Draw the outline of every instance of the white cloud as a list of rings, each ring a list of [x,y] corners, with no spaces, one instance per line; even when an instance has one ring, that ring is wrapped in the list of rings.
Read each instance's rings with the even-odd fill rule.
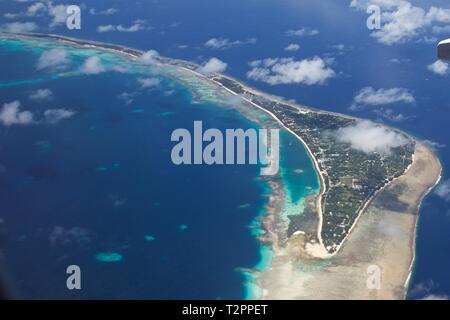
[[[14,33],[19,33],[30,32],[34,31],[38,28],[36,24],[33,22],[14,22],[10,23],[7,23],[2,25],[0,29],[2,31]]]
[[[116,27],[115,26],[110,24],[111,25],[101,25],[97,27],[97,32],[101,33],[115,31],[116,29]]]
[[[297,61],[290,58],[271,58],[260,61],[255,61],[251,62],[252,69],[247,73],[247,77],[254,80],[265,82],[272,85],[296,83],[310,85],[325,83],[327,79],[334,77],[336,74],[327,64],[324,60],[318,57],[314,57],[314,58]]]
[[[39,58],[36,67],[39,70],[43,69],[48,68],[59,70],[66,68],[69,62],[68,55],[69,55],[67,51],[63,49],[49,49],[51,50],[44,51]]]
[[[76,245],[80,247],[87,245],[91,241],[92,235],[90,230],[79,227],[67,228],[67,229],[61,226],[55,226],[53,230],[49,235],[48,240],[52,246],[59,246],[61,247],[67,245]]]
[[[21,13],[6,13],[2,15],[8,19],[14,19],[20,17],[37,17],[45,15],[46,19],[44,20],[49,21],[48,27],[51,29],[65,24],[68,16],[67,11],[68,5],[64,4],[60,4],[54,5],[53,1],[47,0],[40,0],[42,1],[35,2],[31,4]],[[13,32],[27,32],[34,31],[38,27],[34,24],[17,22],[13,24],[6,24],[2,26],[2,29],[6,29],[6,31]],[[100,12],[99,14],[112,14],[112,9],[108,9]],[[15,1],[18,2],[33,2],[31,1]]]
[[[39,121],[35,120],[35,117],[32,112],[28,111],[21,111],[21,102],[16,100],[12,102],[3,104],[3,106],[0,110],[0,123],[5,126],[39,124],[39,123],[46,124],[56,124],[65,119],[72,117],[75,113],[74,111],[67,109],[48,109],[44,111],[43,116]]]
[[[6,126],[17,125],[26,125],[31,124],[34,122],[32,113],[28,111],[20,111],[21,103],[17,100],[9,103],[5,103],[0,111],[0,123]]]
[[[422,142],[432,149],[436,151],[438,149],[444,148],[447,146],[444,144],[440,143],[436,141],[430,140],[426,139],[428,140],[423,140]]]
[[[116,29],[120,32],[137,32],[146,29],[144,25],[139,23],[135,23],[127,27],[120,25],[118,25]]]
[[[124,101],[126,105],[127,105],[131,104],[134,100],[135,96],[139,93],[135,92],[123,92],[117,96],[117,98]]]
[[[93,15],[111,15],[115,14],[119,12],[119,10],[115,8],[110,8],[103,10],[96,10],[95,8],[91,8],[89,11],[90,14]]]
[[[347,127],[338,129],[336,132],[336,137],[337,141],[350,144],[352,148],[367,153],[371,153],[375,152],[386,155],[391,153],[392,149],[407,144],[408,140],[402,135],[388,128],[366,120],[362,120],[355,124]]]
[[[294,30],[293,29],[286,31],[286,35],[289,36],[296,36],[300,37],[309,36],[314,36],[319,34],[319,32],[317,29],[313,29],[306,27],[300,29]]]
[[[450,9],[447,9],[431,6],[427,14],[427,19],[431,22],[450,23]]]
[[[286,51],[298,51],[300,48],[300,46],[301,45],[292,43],[290,44],[286,47],[283,49]]]
[[[30,94],[29,99],[32,100],[40,101],[49,100],[53,99],[53,94],[51,90],[49,89],[38,89]]]
[[[67,17],[67,5],[61,4],[57,5],[53,5],[51,1],[48,4],[47,12],[50,17],[51,17],[52,21],[51,21],[49,26],[52,28],[66,23]]]
[[[432,280],[426,280],[428,281],[421,282],[417,284],[412,288],[411,288],[410,292],[412,296],[417,297],[421,296],[423,297],[429,295],[434,290],[436,290],[439,285]]]
[[[450,23],[450,9],[446,9],[432,6],[427,10],[421,7],[412,4],[406,0],[352,0],[350,6],[359,10],[365,11],[369,5],[376,5],[381,8],[382,16],[382,26],[380,30],[375,30],[370,35],[375,38],[381,43],[389,45],[407,42],[421,37],[423,41],[429,38],[424,35],[430,27],[434,28],[436,23]]]
[[[214,57],[207,62],[196,70],[199,72],[205,74],[213,73],[218,72],[218,73],[223,72],[225,71],[227,67],[227,63],[224,62]]]
[[[332,45],[331,47],[334,49],[339,50],[337,51],[342,51],[346,49],[346,46],[345,45],[341,43],[341,44]]]
[[[378,231],[383,234],[387,235],[391,238],[395,238],[400,237],[403,235],[401,226],[399,225],[395,215],[386,215],[379,221],[378,226]]]
[[[403,114],[394,112],[394,110],[389,108],[379,108],[381,109],[376,109],[373,111],[381,117],[389,120],[393,122],[402,122],[407,120],[411,118],[411,117],[406,116]]]
[[[147,22],[143,20],[138,19],[133,22],[130,26],[116,25],[108,24],[110,25],[101,25],[97,27],[97,32],[101,33],[106,32],[118,31],[119,32],[130,32],[147,31],[152,29],[152,27],[148,26]]]
[[[433,32],[433,33],[437,34],[446,33],[450,33],[450,25],[446,25],[444,26],[433,26],[432,30]]]
[[[358,92],[355,96],[351,109],[356,109],[362,106],[376,106],[392,104],[397,103],[403,103],[410,104],[415,103],[415,99],[412,93],[408,90],[404,88],[400,88],[380,89],[377,90],[371,87],[365,87]]]
[[[156,78],[138,78],[137,80],[141,86],[141,88],[148,88],[155,87],[160,85],[160,80]]]
[[[3,17],[7,19],[14,19],[20,16],[20,14],[10,13],[7,13],[3,14]]]
[[[397,7],[397,9],[391,12],[387,12],[382,15],[387,22],[383,26],[381,30],[377,31],[372,34],[379,42],[387,44],[393,44],[399,42],[405,42],[417,36],[420,29],[426,25],[425,16],[425,11],[421,8],[413,6],[409,3]]]
[[[427,66],[428,70],[436,74],[440,75],[444,75],[448,74],[449,70],[449,66],[448,63],[445,62],[440,60],[438,60],[433,63]]]
[[[255,39],[257,38],[251,38],[244,40],[238,40],[232,41],[228,39],[224,38],[210,38],[205,44],[205,46],[211,49],[226,49],[247,44],[255,44],[257,40]]]
[[[28,7],[26,13],[27,16],[36,16],[47,12],[47,7],[44,3],[40,2],[36,2]]]
[[[407,58],[393,58],[388,61],[393,64],[407,63],[411,62],[411,59]]]
[[[440,183],[436,189],[435,190],[435,194],[443,199],[447,201],[450,201],[450,180],[446,180],[446,181]]]
[[[103,65],[99,57],[95,56],[92,56],[85,60],[84,64],[81,67],[81,72],[88,74],[98,74],[106,71],[106,69]]]
[[[422,300],[449,300],[449,297],[445,295],[438,295],[434,294],[430,294],[426,296],[421,299]]]
[[[65,109],[49,109],[44,112],[44,122],[50,124],[56,124],[65,119],[67,119],[75,115],[75,112],[71,110]]]
[[[139,62],[145,64],[151,64],[155,63],[155,57],[156,59],[159,55],[159,53],[157,51],[153,50],[148,50],[148,51],[142,54],[137,60]]]
[[[40,15],[47,14],[48,6],[42,2],[36,2],[30,5],[26,9],[19,13],[6,13],[2,15],[7,19],[13,19],[26,16],[29,17],[42,16]],[[24,2],[31,2],[29,1],[21,1]]]
[[[255,60],[250,62],[249,64],[252,68],[263,67],[269,68],[278,63],[285,63],[293,61],[293,59],[291,58],[265,58],[267,59],[259,60]]]
[[[53,1],[43,0],[39,2],[35,2],[27,7],[22,13],[13,14],[11,13],[5,14],[5,17],[10,18],[15,18],[23,16],[28,17],[36,17],[45,15],[50,20],[49,27],[52,28],[62,25],[66,23],[67,15],[67,9],[68,5],[60,4],[54,6]],[[22,2],[32,2],[30,1],[19,1]],[[26,31],[17,31],[20,32],[28,32]]]

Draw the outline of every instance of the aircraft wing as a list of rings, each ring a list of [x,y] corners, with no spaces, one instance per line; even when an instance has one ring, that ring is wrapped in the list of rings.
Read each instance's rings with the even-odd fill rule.
[[[440,42],[439,41],[438,48],[438,58],[441,59],[446,60],[450,60],[450,39],[447,39]]]

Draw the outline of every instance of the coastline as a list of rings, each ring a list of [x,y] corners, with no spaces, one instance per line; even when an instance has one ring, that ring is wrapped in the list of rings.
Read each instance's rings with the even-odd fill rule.
[[[319,166],[318,162],[316,158],[309,147],[303,139],[293,131],[289,128],[279,119],[271,112],[258,105],[246,98],[241,96],[235,92],[227,88],[218,82],[213,81],[227,91],[236,96],[238,96],[250,104],[267,113],[276,121],[287,131],[293,135],[300,141],[307,151],[309,156],[313,163],[316,171],[320,179],[320,192],[316,203],[318,210],[319,219],[320,223],[317,232],[317,236],[322,247],[326,251],[324,247],[321,235],[321,230],[323,218],[323,215],[321,203],[322,197],[325,191],[325,182],[323,177],[323,173]],[[194,73],[198,76],[204,76],[192,70],[186,69],[187,70]],[[326,257],[325,255],[321,257]]]
[[[415,232],[419,214],[419,205],[423,198],[439,179],[441,167],[438,159],[423,143],[418,143],[416,149],[416,158],[409,171],[377,194],[359,219],[344,245],[336,255],[327,259],[314,259],[304,254],[304,236],[300,233],[293,235],[283,248],[276,249],[271,270],[259,276],[260,286],[265,289],[263,299],[380,299],[404,299],[408,288],[408,280],[414,259],[415,243]],[[367,281],[371,275],[370,270],[374,267],[380,271],[381,281],[379,288],[367,287]]]
[[[322,228],[323,220],[322,201],[323,195],[326,191],[326,186],[323,173],[317,159],[303,139],[289,128],[271,112],[226,87],[220,83],[211,79],[204,75],[185,67],[180,67],[220,87],[235,96],[239,96],[255,107],[267,113],[285,129],[296,137],[303,145],[307,151],[310,158],[314,164],[315,169],[320,179],[320,191],[315,200],[319,222],[317,226],[317,236],[319,243],[319,247],[309,247],[310,250],[304,251],[307,246],[301,234],[294,234],[287,242],[287,248],[284,248],[280,251],[280,246],[274,245],[273,250],[281,252],[291,257],[299,257],[299,253],[290,250],[295,248],[301,252],[300,259],[308,264],[312,261],[314,263],[321,259],[339,259],[345,252],[349,246],[352,247],[352,242],[350,238],[354,238],[354,233],[359,231],[360,225],[364,225],[367,219],[363,219],[367,212],[373,209],[374,205],[380,194],[398,184],[399,180],[407,175],[413,167],[417,166],[417,159],[409,166],[401,176],[387,183],[371,197],[364,202],[363,206],[359,210],[356,218],[347,235],[341,243],[336,251],[330,254],[325,248],[322,238]],[[137,59],[143,52],[133,49],[123,47],[123,50],[119,50],[121,46],[114,46],[117,48],[104,47],[102,43],[67,38],[67,42],[71,45],[77,44],[84,47],[90,47],[122,54],[133,59]],[[254,89],[247,86],[238,80],[232,79],[248,89],[273,101],[280,101],[293,107],[306,112],[311,112],[326,113],[354,119],[358,118],[331,112],[318,110],[283,101]],[[406,289],[410,278],[414,261],[414,252],[417,223],[417,214],[414,220],[414,231],[410,234],[413,241],[409,246],[413,253],[408,269],[408,275],[403,285]],[[274,291],[274,284],[267,284],[264,279],[265,274],[261,273],[258,278],[263,277],[263,280],[258,280],[263,289],[263,298],[272,297],[268,292]],[[416,204],[417,211],[419,211],[423,199],[439,181],[438,179],[422,193]],[[63,42],[65,37],[51,35]],[[418,140],[412,137],[415,142],[420,145]],[[399,132],[400,130],[383,125]],[[435,157],[435,162],[439,163],[439,160]],[[81,41],[86,44],[81,44],[76,41]],[[412,136],[403,132],[406,136],[410,137]],[[303,248],[299,246],[303,244]],[[295,294],[292,298],[296,298]]]

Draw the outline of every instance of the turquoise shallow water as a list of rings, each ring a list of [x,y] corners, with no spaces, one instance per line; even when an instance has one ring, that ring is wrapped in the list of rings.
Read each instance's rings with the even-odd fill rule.
[[[258,298],[259,291],[250,272],[235,272],[241,268],[266,269],[271,263],[272,249],[260,244],[255,237],[263,232],[255,219],[264,213],[265,193],[270,192],[265,182],[255,180],[259,175],[259,168],[253,166],[175,167],[170,163],[170,133],[174,128],[191,127],[194,120],[200,119],[208,126],[217,128],[256,127],[271,123],[266,114],[256,110],[249,111],[258,121],[251,121],[235,110],[221,103],[222,98],[206,87],[200,87],[204,96],[202,102],[194,101],[191,89],[181,82],[129,62],[121,56],[89,49],[79,49],[43,41],[0,41],[0,58],[15,57],[1,78],[2,104],[19,99],[24,107],[39,115],[47,107],[71,107],[77,115],[55,126],[36,126],[0,128],[0,145],[5,152],[0,156],[0,162],[8,171],[2,180],[0,196],[6,213],[1,216],[7,223],[10,234],[6,255],[22,292],[32,298],[75,298],[74,294],[66,291],[60,285],[64,279],[64,267],[68,262],[80,264],[88,281],[81,297],[119,298]],[[303,196],[319,190],[317,176],[302,144],[287,132],[281,132],[281,176],[287,193],[282,217],[301,213]],[[61,47],[70,52],[71,66],[62,74],[36,72],[34,67],[37,57],[46,49]],[[162,81],[159,89],[136,93],[130,106],[117,98],[123,92],[136,90],[136,79],[140,76],[157,76]],[[77,71],[81,63],[90,55],[97,55],[110,71],[97,75],[84,75]],[[26,98],[29,92],[44,87],[51,88],[56,98],[41,105]],[[39,257],[43,263],[32,275],[27,268],[27,260]],[[113,71],[118,66],[125,68],[126,72]]]

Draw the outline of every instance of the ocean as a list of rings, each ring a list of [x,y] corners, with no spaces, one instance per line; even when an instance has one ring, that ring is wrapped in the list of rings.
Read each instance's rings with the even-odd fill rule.
[[[195,118],[217,127],[254,126],[232,111],[209,105],[187,105],[189,93],[177,88],[176,99],[159,96],[157,92],[136,102],[135,108],[144,112],[124,112],[116,99],[127,75],[108,73],[90,78],[68,78],[31,85],[28,89],[54,85],[60,102],[77,110],[77,116],[60,128],[25,128],[3,130],[2,144],[13,140],[27,144],[27,148],[8,147],[14,154],[2,152],[2,157],[11,157],[12,172],[22,175],[37,162],[48,164],[37,170],[42,192],[51,190],[58,197],[68,197],[78,203],[78,192],[59,192],[59,187],[47,185],[50,181],[67,181],[69,172],[74,189],[88,179],[100,179],[91,188],[115,187],[113,174],[122,175],[123,188],[108,191],[103,200],[106,207],[110,194],[116,199],[128,198],[125,204],[111,211],[91,197],[97,192],[90,192],[90,211],[73,208],[54,203],[52,213],[34,213],[38,208],[26,208],[26,190],[35,181],[26,176],[9,182],[24,190],[23,198],[16,200],[25,216],[13,219],[10,232],[18,239],[9,243],[15,264],[10,268],[19,274],[18,285],[32,297],[60,297],[65,275],[61,269],[71,257],[62,258],[67,249],[48,250],[48,234],[55,225],[95,229],[88,251],[77,248],[73,251],[85,256],[86,278],[103,283],[88,297],[137,297],[204,298],[235,298],[250,297],[242,274],[235,269],[254,266],[270,257],[247,228],[264,206],[264,187],[254,180],[258,171],[255,167],[187,168],[162,168],[152,171],[151,161],[158,167],[168,155],[163,153],[137,157],[129,144],[145,146],[144,135],[152,138],[152,144],[167,148],[166,134],[176,126],[189,126]],[[85,1],[87,6],[102,9],[114,7],[120,10],[113,16],[83,14],[82,31],[70,31],[62,27],[50,31],[59,34],[126,45],[144,50],[155,49],[163,55],[201,63],[214,56],[228,63],[227,73],[261,90],[317,108],[346,113],[388,123],[420,138],[434,142],[443,165],[443,181],[446,181],[450,157],[447,125],[449,108],[448,78],[430,73],[426,66],[436,61],[436,42],[416,41],[390,46],[377,43],[366,27],[366,15],[348,7],[350,1],[234,0],[225,2],[168,0],[164,1],[97,1]],[[422,203],[418,226],[415,264],[408,297],[415,300],[430,294],[450,296],[449,257],[450,202],[432,193]],[[316,56],[328,58],[337,75],[325,84],[312,86],[295,84],[274,86],[246,78],[250,61],[272,57],[310,58]],[[404,121],[383,118],[371,108],[355,111],[349,109],[357,92],[368,85],[375,88],[405,87],[415,95],[415,102],[410,105],[397,104],[389,107],[404,116]],[[8,61],[0,75],[2,82],[27,79],[36,61],[28,55],[12,55],[1,50],[1,61]],[[133,33],[119,32],[99,33],[96,26],[110,24],[131,25],[135,19],[146,19],[152,30]],[[256,44],[239,45],[223,50],[211,50],[203,44],[213,37],[241,41],[254,37]],[[127,152],[116,154],[102,134],[92,141],[105,127],[115,133],[114,137]],[[100,263],[94,258],[97,253],[112,250],[122,253],[120,263]],[[136,184],[126,169],[133,167],[146,168],[150,183]],[[285,147],[284,158],[299,159],[299,167],[310,166],[300,145],[298,150]],[[286,31],[303,27],[320,30],[316,37],[286,37]],[[1,90],[2,103],[15,100],[23,93],[24,85]],[[142,274],[132,282],[142,288],[141,292],[126,289],[128,273]],[[39,144],[39,160],[29,147],[38,141],[49,140],[48,135],[60,141]],[[413,1],[420,6],[447,5],[444,0]],[[108,102],[93,110],[100,92],[108,92]],[[124,214],[126,205],[136,206],[137,217]],[[300,51],[287,52],[283,49],[290,43],[299,43]],[[2,182],[7,193],[1,198],[11,202],[11,185]],[[289,173],[286,186],[308,185],[313,182],[289,182]],[[13,10],[13,3],[1,3],[4,13]],[[149,127],[146,121],[156,114],[161,117]],[[52,133],[41,132],[39,136],[34,130],[65,130]],[[178,272],[168,272],[167,263],[177,267]],[[53,148],[58,148],[58,159],[51,158]],[[204,201],[189,201],[195,193]],[[149,269],[158,271],[153,278],[147,275]],[[33,236],[39,229],[42,233],[39,241]],[[20,217],[6,212],[0,216],[7,221],[5,216]],[[134,230],[135,240],[129,239],[129,230]],[[154,237],[155,241],[142,240],[145,235]],[[214,180],[214,190],[205,186]],[[248,203],[252,204],[240,210],[235,208]],[[124,194],[130,188],[135,196]],[[57,267],[56,258],[65,261]],[[132,76],[127,84],[136,85]],[[106,91],[107,85],[118,92]],[[137,262],[123,267],[131,259]],[[66,133],[74,139],[65,141]],[[37,269],[30,273],[30,263]],[[112,278],[123,283],[114,285]],[[217,239],[209,239],[212,233]]]
[[[202,120],[204,126],[224,130],[228,128],[253,128],[257,126],[234,110],[221,106],[197,103],[188,88],[168,78],[159,77],[161,84],[158,89],[136,91],[138,76],[147,74],[140,69],[137,73],[108,72],[97,75],[86,75],[68,72],[36,76],[34,66],[42,51],[60,47],[43,41],[1,41],[1,61],[11,61],[0,83],[4,102],[18,100],[35,114],[43,114],[45,109],[63,105],[76,113],[72,118],[55,125],[33,125],[21,127],[3,127],[0,133],[1,163],[5,170],[2,181],[2,218],[8,226],[7,261],[18,292],[27,298],[198,299],[228,299],[255,298],[257,288],[250,289],[252,279],[241,269],[265,269],[270,263],[270,249],[256,240],[258,222],[256,218],[264,212],[268,187],[259,177],[259,167],[250,165],[236,166],[175,166],[171,160],[171,132],[178,128],[192,128],[194,121]],[[316,174],[302,144],[287,133],[281,133],[282,179],[286,181],[286,215],[301,212],[302,198],[318,188]],[[65,269],[72,264],[80,265],[83,275],[83,289],[78,293],[67,290]],[[29,93],[44,86],[54,93],[56,99],[43,103],[27,100]],[[73,58],[72,70],[77,70],[90,50],[65,47]],[[106,67],[126,66],[125,59],[109,54],[102,54]],[[133,92],[133,102],[127,104],[118,97],[124,92]],[[306,172],[302,176],[294,171],[300,168]]]

